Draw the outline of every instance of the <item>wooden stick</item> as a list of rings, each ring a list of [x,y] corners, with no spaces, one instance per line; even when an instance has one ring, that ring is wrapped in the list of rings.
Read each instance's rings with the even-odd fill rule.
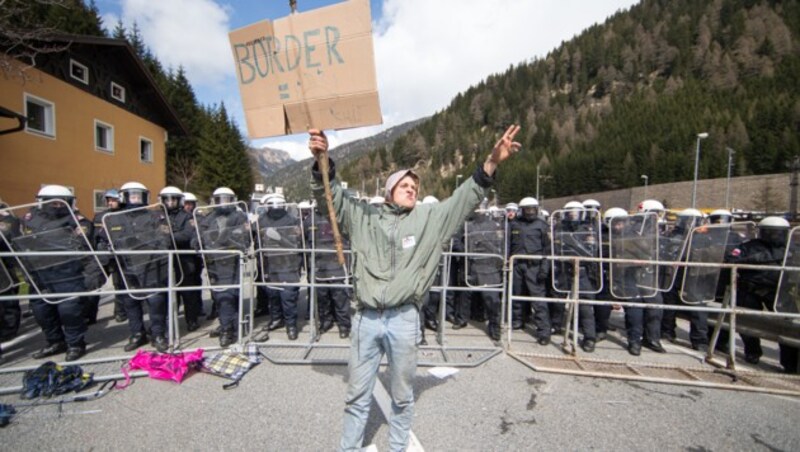
[[[317,160],[320,170],[322,173],[323,183],[329,218],[332,227],[334,243],[336,249],[338,261],[340,265],[345,265],[345,261],[342,240],[333,203],[332,195],[330,187],[328,152],[322,152],[317,156]]]

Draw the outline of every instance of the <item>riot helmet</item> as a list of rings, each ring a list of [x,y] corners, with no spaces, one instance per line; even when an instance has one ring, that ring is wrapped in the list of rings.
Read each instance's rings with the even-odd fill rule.
[[[539,212],[539,203],[537,199],[532,197],[526,197],[520,200],[519,207],[522,211],[522,215],[525,219],[529,220],[533,220],[538,216]]]
[[[120,189],[120,192],[122,203],[129,207],[134,206],[141,206],[149,204],[149,191],[146,186],[138,182],[132,181],[134,182],[128,182],[122,185]]]
[[[725,209],[719,209],[712,211],[709,215],[709,224],[729,224],[733,222],[733,215],[729,210]]]
[[[587,199],[582,202],[582,206],[585,210],[585,219],[590,222],[594,220],[595,216],[599,216],[600,214],[601,205],[600,202],[594,199]]]
[[[183,199],[184,209],[189,213],[193,212],[196,207],[198,202],[197,198],[193,193],[189,192],[183,192]]]
[[[215,205],[226,204],[233,203],[237,201],[236,195],[233,190],[227,187],[218,187],[212,194],[212,203]]]
[[[575,222],[580,221],[583,209],[582,203],[575,201],[568,201],[564,206],[564,210],[568,211],[563,218],[567,221]]]
[[[613,207],[606,210],[603,215],[603,219],[606,224],[610,227],[613,219],[618,218],[628,218],[628,212],[624,209],[617,207]]]
[[[702,224],[703,218],[703,214],[699,210],[692,208],[687,208],[677,213],[677,219],[674,226],[675,231],[683,233],[687,233],[692,229]]]
[[[790,226],[789,222],[783,218],[776,216],[768,216],[760,221],[758,225],[758,237],[771,246],[776,247],[781,247],[786,245],[788,238],[788,234]]]
[[[45,201],[54,200],[59,200],[64,202],[62,203],[48,203],[43,206],[49,212],[60,216],[66,214],[69,209],[67,208],[75,208],[75,197],[71,191],[66,187],[59,185],[45,185],[38,191],[36,198],[37,202],[41,203]]]
[[[172,186],[167,186],[162,189],[159,194],[161,203],[166,207],[168,211],[172,211],[181,208],[183,203],[184,195],[182,191],[176,187]]]

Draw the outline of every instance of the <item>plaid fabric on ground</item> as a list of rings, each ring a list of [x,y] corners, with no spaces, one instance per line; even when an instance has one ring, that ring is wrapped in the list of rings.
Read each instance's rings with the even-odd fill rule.
[[[252,343],[248,343],[241,347],[233,347],[219,352],[203,359],[201,370],[216,375],[233,380],[234,381],[223,386],[224,389],[236,387],[243,376],[253,367],[261,362],[261,354],[256,344]]]

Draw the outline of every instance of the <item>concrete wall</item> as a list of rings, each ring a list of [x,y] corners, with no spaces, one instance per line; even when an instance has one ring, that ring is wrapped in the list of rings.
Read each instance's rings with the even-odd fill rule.
[[[644,186],[604,192],[590,193],[584,195],[547,199],[543,201],[544,207],[551,211],[562,208],[565,203],[572,200],[582,201],[589,198],[597,199],[605,209],[611,207],[621,207],[630,211],[636,210],[638,203],[645,199],[655,199],[661,201],[668,209],[679,210],[691,206],[693,180],[681,182],[649,185],[645,193]],[[775,174],[732,178],[730,182],[730,208],[747,210],[790,211],[789,203],[790,197],[790,173]],[[696,207],[700,209],[710,209],[725,208],[726,178],[698,180],[697,188]]]

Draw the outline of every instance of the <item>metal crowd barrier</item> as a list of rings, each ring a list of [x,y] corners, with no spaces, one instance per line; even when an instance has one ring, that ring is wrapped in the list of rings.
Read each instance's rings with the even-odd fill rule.
[[[747,370],[736,367],[736,349],[737,317],[742,316],[789,320],[800,330],[800,314],[772,312],[737,307],[736,290],[739,270],[783,271],[794,272],[800,271],[800,267],[735,264],[724,264],[654,261],[624,259],[530,255],[515,255],[510,258],[507,270],[510,274],[503,308],[507,317],[506,327],[512,324],[513,316],[512,304],[516,301],[541,301],[568,305],[572,316],[569,321],[570,331],[565,331],[561,354],[531,352],[523,346],[515,347],[513,329],[507,328],[507,353],[534,370],[575,375],[701,386],[800,396],[800,376],[757,370]],[[696,311],[718,314],[706,354],[701,357],[703,362],[713,367],[709,368],[644,362],[638,357],[627,356],[623,359],[612,360],[591,358],[579,351],[578,342],[579,333],[578,308],[581,304],[630,307],[688,312]],[[654,304],[617,300],[581,299],[579,292],[579,270],[581,262],[593,262],[665,266],[702,267],[730,269],[730,287],[720,307],[704,306]],[[554,261],[567,261],[573,264],[572,288],[567,298],[525,296],[513,294],[514,264],[521,260]],[[715,356],[715,351],[725,315],[729,317],[728,349],[726,362],[720,362]],[[800,339],[781,336],[781,342],[795,347],[800,346]],[[659,369],[672,376],[646,375],[645,368]],[[752,329],[748,331],[756,336],[768,336],[762,332]],[[619,348],[627,355],[627,350],[623,347]]]

